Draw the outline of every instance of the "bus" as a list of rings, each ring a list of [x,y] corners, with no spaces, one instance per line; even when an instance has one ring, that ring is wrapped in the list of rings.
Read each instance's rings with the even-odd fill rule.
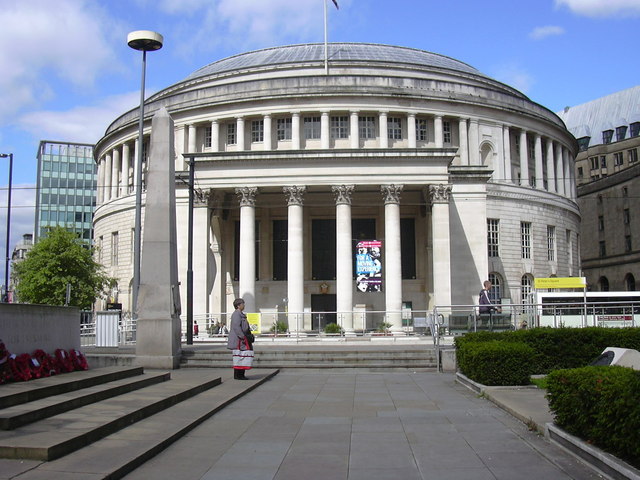
[[[640,326],[640,292],[541,292],[536,292],[537,322],[538,326],[563,327],[584,327],[589,326],[612,327],[629,327]]]

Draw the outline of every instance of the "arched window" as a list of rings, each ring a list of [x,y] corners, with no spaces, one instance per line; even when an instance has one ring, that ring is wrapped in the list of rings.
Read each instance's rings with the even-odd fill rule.
[[[628,273],[625,277],[625,281],[624,279],[626,291],[635,291],[636,289],[635,277],[630,273]]]
[[[489,273],[488,279],[492,284],[490,295],[492,301],[496,303],[500,303],[501,298],[503,297],[502,290],[502,283],[503,285],[502,279],[500,275],[496,273]]]
[[[525,274],[521,279],[521,303],[524,305],[532,304],[534,301],[532,297],[533,278],[530,274]]]
[[[598,290],[604,292],[609,291],[609,282],[607,278],[607,277],[602,276],[598,281]]]

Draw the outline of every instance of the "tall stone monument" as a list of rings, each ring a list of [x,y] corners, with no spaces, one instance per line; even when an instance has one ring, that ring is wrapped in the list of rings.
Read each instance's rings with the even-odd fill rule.
[[[150,368],[172,369],[179,368],[181,349],[181,325],[180,318],[181,308],[178,279],[175,198],[174,131],[173,121],[164,107],[153,116],[149,162],[147,174],[140,282],[138,305],[136,364]]]

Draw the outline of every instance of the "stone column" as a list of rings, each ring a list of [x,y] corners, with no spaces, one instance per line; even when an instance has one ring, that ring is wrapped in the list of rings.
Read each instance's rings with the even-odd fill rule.
[[[194,124],[190,124],[189,126],[188,124],[188,153],[194,153],[197,151],[196,142],[196,127]]]
[[[554,153],[553,142],[551,139],[547,139],[547,154],[546,158],[547,172],[547,190],[550,192],[556,192],[556,177],[554,171],[555,170],[554,163]]]
[[[540,189],[544,189],[543,161],[542,154],[542,149],[541,136],[537,132],[534,136],[535,162],[535,174],[533,183],[536,188]]]
[[[114,148],[112,152],[112,163],[111,186],[111,193],[110,198],[114,199],[118,197],[119,186],[120,180],[120,152],[118,148]]]
[[[409,113],[407,116],[407,132],[408,148],[417,148],[416,127],[416,113]]]
[[[351,198],[355,185],[338,185],[331,188],[335,196],[336,206],[336,287],[337,297],[336,301],[338,316],[338,323],[342,326],[346,333],[353,333],[353,283],[352,250],[351,205]]]
[[[431,202],[432,212],[431,216],[432,220],[433,267],[434,301],[435,305],[444,306],[451,305],[451,274],[450,267],[451,263],[450,240],[449,211],[449,203],[452,187],[451,185],[439,184],[439,185],[428,185],[428,194]]]
[[[136,173],[138,168],[139,154],[139,148],[142,148],[140,142],[137,137],[134,144],[134,167],[132,180],[133,182],[133,191],[140,187],[136,184],[137,180],[137,175]],[[143,170],[142,180],[144,183],[144,172]]]
[[[379,148],[388,148],[388,124],[387,120],[388,116],[386,111],[380,111],[379,114]]]
[[[478,119],[471,118],[469,122],[469,142],[468,146],[469,154],[469,165],[480,165],[481,163],[479,152],[479,124]]]
[[[299,150],[301,146],[300,125],[300,115],[297,111],[292,114],[292,149]]]
[[[512,165],[511,152],[510,131],[510,127],[504,124],[503,129],[503,139],[504,159],[503,163],[504,181],[508,182],[512,182]]]
[[[264,138],[263,143],[264,150],[267,151],[272,150],[272,119],[271,115],[266,114],[263,118],[263,123],[264,129],[263,134]]]
[[[444,144],[443,139],[443,119],[442,115],[436,115],[434,119],[434,132],[435,148],[442,148]]]
[[[122,149],[123,147],[122,158],[122,170],[121,174],[122,176],[120,196],[128,195],[130,192],[130,185],[131,185],[129,173],[130,169],[130,148],[128,143],[124,143]]]
[[[460,165],[470,165],[469,149],[468,144],[468,139],[467,118],[460,117],[459,120],[459,149]]]
[[[303,330],[304,294],[304,259],[303,236],[303,198],[307,186],[285,186],[283,191],[287,197],[288,207],[288,248],[287,257],[288,261],[287,278],[288,300],[288,319],[289,329],[291,333]]]
[[[104,193],[104,201],[106,202],[110,200],[112,196],[112,176],[113,172],[112,161],[112,157],[110,153],[105,154],[105,170]]]
[[[320,149],[329,149],[330,143],[330,125],[329,121],[330,119],[328,111],[321,111],[321,134]]]
[[[350,111],[350,146],[353,150],[359,148],[359,111]]]
[[[258,191],[257,187],[244,187],[234,189],[238,197],[240,205],[240,249],[239,296],[245,300],[245,311],[248,313],[256,313],[255,285],[256,272],[255,241],[256,237],[255,228],[255,198]]]
[[[104,182],[105,174],[105,158],[103,157],[98,160],[97,183],[96,199],[97,205],[101,205],[104,200],[104,186],[105,180]]]
[[[571,169],[569,161],[569,154],[567,149],[563,147],[562,149],[563,153],[564,179],[564,192],[566,197],[571,198],[572,196],[572,190],[571,183],[572,185],[571,173]]]
[[[245,151],[245,123],[243,117],[237,117],[236,121],[237,149],[239,151]],[[245,304],[246,309],[248,305]]]
[[[564,196],[564,180],[563,182],[564,171],[562,157],[562,145],[556,142],[555,146],[556,162],[556,181],[557,193]]]
[[[218,120],[211,120],[211,152],[218,152],[220,149],[220,125]]]
[[[404,185],[390,185],[381,185],[381,191],[384,201],[385,216],[384,273],[386,321],[391,324],[391,331],[395,333],[402,333],[402,320],[401,316],[402,304],[401,246],[400,211],[400,196]]]
[[[529,175],[528,153],[527,134],[525,130],[521,130],[520,135],[520,146],[519,151],[520,155],[521,185],[526,186],[530,186]]]

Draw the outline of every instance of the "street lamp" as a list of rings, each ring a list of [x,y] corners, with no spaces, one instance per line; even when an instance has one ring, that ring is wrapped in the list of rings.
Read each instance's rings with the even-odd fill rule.
[[[0,153],[0,158],[9,158],[9,168],[8,189],[7,212],[6,239],[6,249],[5,272],[5,292],[2,299],[2,302],[7,303],[9,302],[9,264],[10,258],[9,254],[10,250],[10,223],[11,205],[12,183],[12,177],[13,153],[8,154]]]
[[[136,165],[135,180],[136,194],[134,236],[134,274],[133,278],[131,311],[133,318],[137,318],[137,304],[140,281],[141,251],[141,219],[142,197],[142,171],[143,149],[144,104],[146,60],[146,55],[147,51],[153,51],[161,49],[163,45],[163,35],[151,31],[141,30],[129,33],[127,38],[128,46],[136,50],[143,52],[142,61],[141,88],[139,115],[139,125],[137,161]]]

